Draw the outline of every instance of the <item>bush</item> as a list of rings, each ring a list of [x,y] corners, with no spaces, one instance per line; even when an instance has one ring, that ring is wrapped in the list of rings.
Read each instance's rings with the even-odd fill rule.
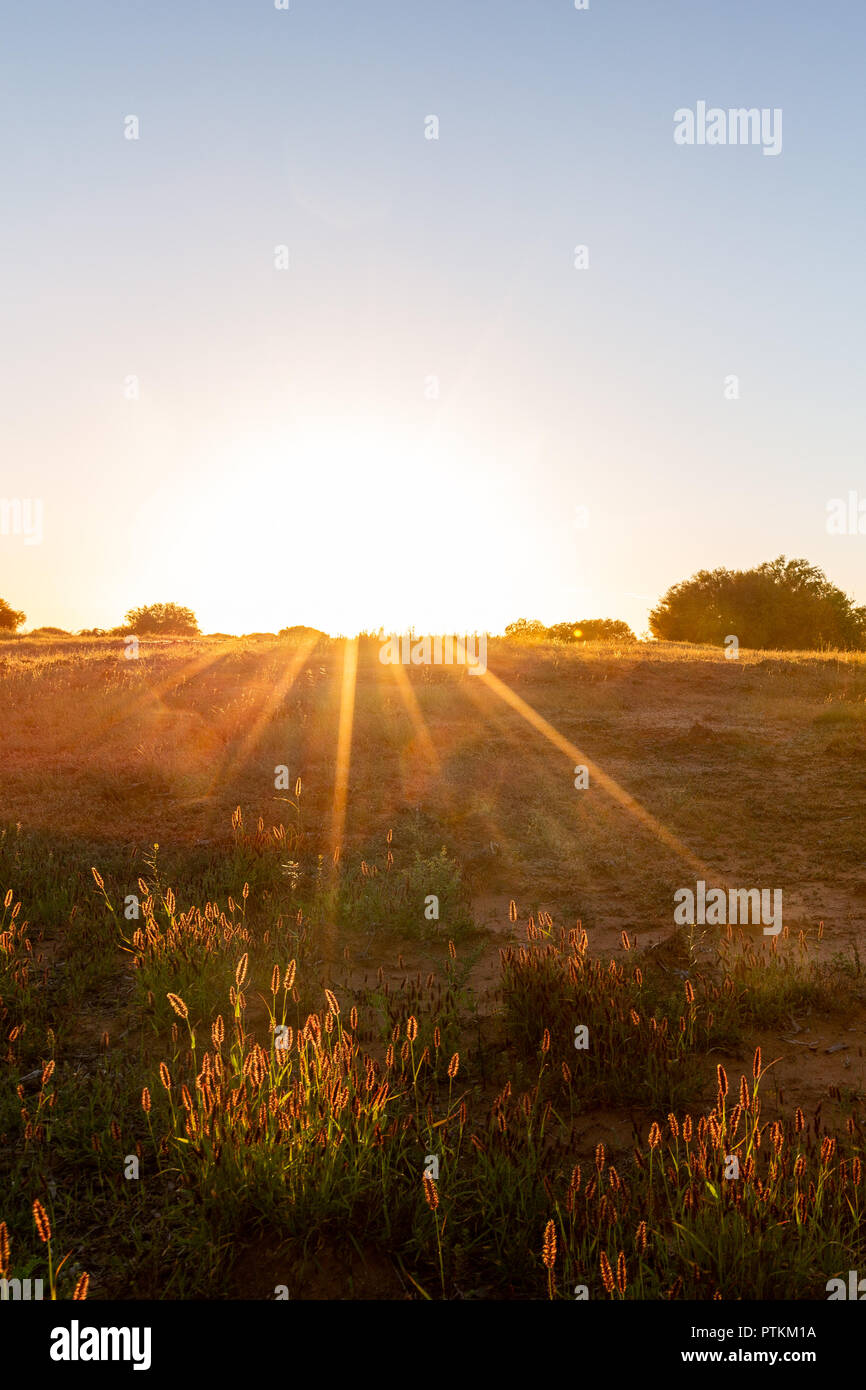
[[[417,850],[404,870],[363,860],[359,869],[346,875],[341,885],[340,898],[340,914],[343,919],[363,928],[385,930],[421,938],[447,937],[459,938],[472,930],[473,922],[470,899],[459,866],[443,847],[437,855],[423,855]],[[427,917],[429,894],[438,898],[438,918]]]
[[[26,614],[12,609],[10,605],[4,600],[0,598],[0,631],[13,632],[26,620]]]
[[[32,631],[29,636],[71,636],[72,634],[66,630],[57,627],[47,626],[43,626]]]
[[[516,622],[508,625],[505,630],[506,637],[518,640],[554,640],[571,643],[593,641],[607,641],[621,643],[633,643],[637,640],[629,625],[620,620],[608,619],[588,619],[571,622],[563,622],[547,627],[538,620],[528,620],[521,618]]]
[[[130,610],[125,617],[130,631],[140,635],[148,634],[165,635],[199,635],[198,621],[191,609],[172,603],[156,603]]]
[[[506,626],[504,636],[519,639],[529,639],[542,640],[547,634],[547,629],[538,619],[528,620],[522,618]]]
[[[297,625],[281,629],[278,634],[279,638],[301,639],[314,638],[318,640],[328,640],[328,634],[312,627],[301,625]]]
[[[637,639],[628,624],[621,620],[605,619],[588,619],[575,622],[556,624],[547,630],[548,637],[565,642],[596,641],[623,643],[634,643]]]
[[[852,601],[828,581],[823,572],[803,559],[787,560],[782,556],[748,571],[704,570],[670,588],[650,614],[650,627],[655,638],[723,646],[726,636],[735,635],[743,647],[775,650],[811,650],[823,647],[863,650],[866,646],[866,607],[854,607]]]

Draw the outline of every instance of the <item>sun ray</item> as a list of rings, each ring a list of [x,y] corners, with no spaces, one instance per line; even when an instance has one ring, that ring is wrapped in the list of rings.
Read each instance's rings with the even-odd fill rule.
[[[179,667],[173,667],[164,679],[154,684],[149,684],[131,701],[126,713],[133,714],[140,708],[152,701],[161,699],[170,690],[176,687],[179,682],[188,678],[193,678],[201,674],[226,654],[226,646],[222,645],[217,649],[201,653]],[[160,655],[163,653],[154,651],[152,655]]]
[[[331,824],[331,842],[336,856],[340,855],[345,824],[351,754],[358,658],[358,638],[345,640],[337,742],[335,780]]]
[[[331,822],[331,840],[333,847],[331,874],[332,889],[336,889],[339,862],[345,825],[351,758],[358,659],[358,638],[345,639],[337,739],[335,775]],[[335,891],[331,911],[322,925],[320,938],[324,960],[329,971],[336,958],[336,896]]]
[[[491,723],[523,761],[528,757],[525,741],[521,736],[521,726],[515,726],[513,721],[509,720],[506,708],[492,707],[484,695],[481,683],[468,676],[460,682],[461,689],[465,691],[474,704],[485,721]],[[546,806],[547,815],[564,833],[574,834],[574,825],[565,815],[561,814],[548,802]],[[506,836],[503,831],[498,837],[504,845],[510,845],[514,851],[519,851],[521,847],[518,842]],[[540,766],[546,754],[543,745],[539,744],[534,751]],[[581,760],[585,763],[585,756]]]
[[[392,662],[389,665],[421,744],[438,779],[437,791],[445,810],[452,811],[457,805],[457,799],[442,774],[441,760],[437,751],[409,675],[402,663]],[[487,813],[482,816],[490,833],[490,841],[505,845],[511,843],[496,821]],[[461,804],[466,800],[462,796]]]
[[[532,727],[557,749],[569,757],[573,766],[582,765],[587,768],[591,781],[599,786],[654,836],[702,878],[711,877],[711,871],[694,853],[631,795],[506,684],[487,669],[479,675],[489,689],[514,710]]]
[[[218,782],[225,786],[255,743],[272,713],[294,682],[317,641],[314,635],[305,639],[294,651],[282,675],[262,702],[251,726],[233,754],[229,754],[215,772],[209,788],[210,793]]]
[[[478,710],[481,717],[485,720],[495,719],[497,729],[503,737],[521,756],[525,750],[506,718],[501,716],[484,701],[481,691],[475,680],[467,675],[460,683],[460,689],[465,692]],[[517,840],[505,831],[490,814],[485,814],[484,818],[491,832],[491,839],[508,850],[512,856],[519,852],[520,847]]]
[[[397,684],[402,699],[410,718],[421,746],[433,770],[437,775],[440,771],[440,760],[416,696],[406,671],[401,663],[391,663],[389,668]]]

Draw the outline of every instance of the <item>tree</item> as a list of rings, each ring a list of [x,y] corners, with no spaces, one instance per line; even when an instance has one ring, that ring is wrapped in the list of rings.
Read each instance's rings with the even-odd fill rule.
[[[505,627],[505,636],[513,638],[528,638],[543,639],[547,633],[546,627],[538,620],[528,620],[522,618]]]
[[[866,649],[866,607],[855,607],[852,600],[830,582],[820,569],[801,559],[787,560],[784,555],[747,571],[703,570],[670,588],[652,611],[649,618],[652,634],[659,639],[722,645],[727,636],[736,636],[743,647],[777,650],[804,650],[821,648]]]
[[[26,614],[12,609],[10,605],[4,600],[0,598],[0,631],[15,632],[18,627],[26,621]]]
[[[172,603],[156,603],[130,610],[126,615],[126,623],[130,631],[139,635],[149,634],[164,635],[199,635],[199,628],[197,620],[191,609]]]
[[[575,642],[600,641],[622,643],[634,643],[637,639],[628,624],[624,620],[604,619],[589,619],[557,624],[547,629],[548,637],[565,642],[571,643]]]
[[[633,643],[637,640],[629,625],[620,620],[608,619],[590,619],[573,622],[563,622],[547,627],[538,620],[527,620],[522,618],[504,628],[506,637],[520,639],[543,640],[555,640],[568,643],[592,641],[604,641],[621,643]]]

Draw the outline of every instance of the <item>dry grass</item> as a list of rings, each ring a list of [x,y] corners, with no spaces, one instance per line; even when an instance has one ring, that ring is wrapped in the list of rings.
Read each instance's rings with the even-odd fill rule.
[[[0,931],[0,1040],[9,1086],[0,1109],[0,1254],[16,1278],[47,1270],[55,1296],[262,1297],[284,1282],[294,1298],[334,1296],[347,1276],[355,1296],[570,1298],[584,1284],[593,1298],[824,1297],[825,1280],[866,1260],[861,1230],[864,985],[858,956],[864,906],[862,793],[866,779],[866,667],[863,655],[724,653],[668,645],[581,649],[489,643],[489,669],[560,737],[558,748],[489,682],[458,669],[381,667],[375,643],[360,643],[341,853],[333,845],[344,646],[196,639],[142,643],[139,661],[127,661],[117,639],[23,639],[0,642],[1,886],[9,888]],[[784,888],[786,932],[778,942],[747,932],[672,932],[673,890],[696,879],[672,843],[707,865],[709,881]],[[576,790],[563,743],[579,748],[624,794]],[[53,1232],[68,1254],[56,1269],[41,1230]],[[589,1026],[591,1049],[574,1050],[574,1025]],[[424,1178],[428,1155],[439,1158],[439,1179]],[[439,899],[439,921],[424,914],[429,894]],[[275,786],[276,767],[289,768],[287,790]]]

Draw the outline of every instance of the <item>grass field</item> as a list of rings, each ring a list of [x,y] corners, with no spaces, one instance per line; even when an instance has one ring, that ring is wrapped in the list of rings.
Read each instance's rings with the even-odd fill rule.
[[[126,660],[120,639],[10,639],[0,642],[0,1036],[3,1054],[0,1136],[0,1275],[47,1278],[59,1297],[370,1299],[826,1298],[826,1280],[866,1266],[863,1172],[866,988],[860,949],[866,914],[866,657],[724,651],[671,645],[573,647],[489,642],[488,669],[381,666],[376,641],[142,640],[138,659]],[[778,939],[755,927],[674,927],[674,892],[703,878],[711,885],[782,888],[785,927]],[[575,788],[576,766],[588,767],[589,787]],[[577,1026],[588,1027],[588,1048],[574,1046]]]

